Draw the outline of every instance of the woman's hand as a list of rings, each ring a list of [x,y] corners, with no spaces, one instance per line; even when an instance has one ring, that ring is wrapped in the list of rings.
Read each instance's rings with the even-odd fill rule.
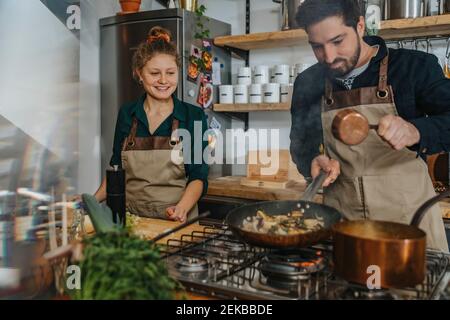
[[[177,206],[173,206],[166,209],[166,211],[167,215],[170,220],[179,221],[182,223],[184,223],[185,222],[187,218],[188,210],[178,205]]]

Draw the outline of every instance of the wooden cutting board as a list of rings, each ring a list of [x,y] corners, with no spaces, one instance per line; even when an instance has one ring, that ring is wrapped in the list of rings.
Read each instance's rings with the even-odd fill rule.
[[[135,234],[141,235],[146,239],[150,240],[160,234],[179,225],[181,223],[172,221],[140,217],[139,216],[137,224],[133,228]],[[183,234],[190,234],[195,231],[200,231],[204,229],[204,226],[200,226],[197,222],[158,241],[158,243],[165,244],[168,239],[180,239]]]
[[[305,184],[306,182],[303,176],[299,174],[298,170],[292,160],[289,150],[267,150],[249,151],[247,157],[247,176],[241,178],[240,184],[244,186],[253,187],[272,189],[286,189],[294,186],[296,183],[301,184]]]
[[[275,188],[261,188],[241,185],[242,176],[228,176],[209,180],[209,185],[207,194],[211,196],[228,197],[253,200],[263,201],[286,200],[297,200],[301,198],[306,187],[306,183],[299,183],[297,182],[285,189]],[[315,197],[315,201],[321,202],[322,200],[321,194]]]

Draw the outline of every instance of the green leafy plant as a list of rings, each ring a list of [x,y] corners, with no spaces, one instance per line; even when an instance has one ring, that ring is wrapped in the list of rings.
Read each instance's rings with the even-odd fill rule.
[[[204,16],[204,13],[205,15],[207,9],[206,6],[202,5],[195,10],[196,20],[196,25],[197,29],[195,35],[194,34],[195,39],[199,39],[201,40],[203,39],[210,38],[210,30],[206,28],[205,27],[205,21],[208,22],[211,20],[209,18]]]
[[[150,243],[130,234],[124,230],[120,231],[97,234],[83,242],[83,258],[79,265],[81,272],[81,289],[69,291],[71,298],[77,300],[163,300],[174,299],[176,291],[182,289],[181,285],[169,276],[165,263],[161,258],[158,248]]]
[[[195,39],[200,41],[201,45],[201,57],[190,56],[190,62],[197,65],[199,71],[204,73],[207,72],[207,67],[203,58],[204,52],[208,51],[203,42],[204,39],[210,39],[210,30],[206,27],[206,23],[211,20],[207,17],[205,15],[207,9],[205,5],[201,5],[195,10],[196,22],[195,20],[196,26],[196,31],[194,35]]]
[[[127,228],[123,228],[119,223],[114,223],[112,219],[112,212],[106,205],[102,205],[91,195],[83,194],[82,198],[87,211],[91,219],[96,232],[94,236],[84,239],[82,257],[79,263],[81,274],[81,289],[67,290],[72,299],[79,300],[145,300],[174,299],[176,291],[183,291],[181,284],[169,276],[166,264],[161,258],[158,247],[154,244],[132,234],[132,227],[137,223],[136,219],[127,215]]]

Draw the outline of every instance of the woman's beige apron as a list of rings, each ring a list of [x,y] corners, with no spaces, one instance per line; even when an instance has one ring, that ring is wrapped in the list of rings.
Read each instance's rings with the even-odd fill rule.
[[[186,188],[187,182],[181,146],[181,142],[174,138],[174,132],[179,128],[179,121],[174,118],[172,125],[172,137],[162,137],[158,136],[142,137],[136,137],[137,127],[138,121],[134,118],[129,136],[124,140],[121,154],[122,166],[126,173],[126,191],[127,209],[130,213],[145,217],[167,219],[166,209],[171,206],[175,206],[181,198]],[[190,217],[198,215],[197,204],[187,215]],[[172,162],[171,152],[179,152],[177,163]]]
[[[353,146],[346,145],[334,137],[331,130],[333,120],[337,113],[345,108],[355,110],[366,116],[370,124],[378,124],[381,118],[387,115],[398,115],[394,100],[392,87],[387,85],[388,63],[388,56],[381,62],[379,83],[378,87],[368,87],[344,91],[333,92],[331,82],[326,80],[325,93],[322,103],[322,120],[325,151],[328,157],[339,161],[341,168],[341,174],[334,184],[327,188],[324,193],[324,203],[339,210],[348,218],[354,220],[366,219],[388,221],[409,224],[416,210],[427,200],[436,195],[426,164],[422,159],[416,157],[416,153],[406,148],[399,151],[395,150],[379,136],[375,130],[370,130],[368,138],[359,145]],[[419,227],[427,233],[427,247],[435,249],[449,251],[442,217],[439,205],[435,205],[427,214]]]

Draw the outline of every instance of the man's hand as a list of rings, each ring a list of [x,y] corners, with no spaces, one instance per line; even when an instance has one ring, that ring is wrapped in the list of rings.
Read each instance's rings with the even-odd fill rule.
[[[396,150],[400,150],[406,147],[410,147],[419,143],[420,141],[420,134],[417,128],[412,124],[406,121],[400,117],[392,115],[387,115],[382,118],[379,123],[378,134],[381,137],[386,141]]]
[[[179,221],[183,224],[186,220],[187,216],[187,210],[177,205],[178,206],[173,206],[166,209],[166,211],[167,215],[170,220]]]
[[[328,173],[328,177],[324,182],[323,187],[326,187],[335,182],[340,174],[340,165],[338,161],[331,159],[324,155],[320,155],[313,160],[311,166],[311,174],[313,178],[317,177],[319,174],[321,169],[327,173]]]

